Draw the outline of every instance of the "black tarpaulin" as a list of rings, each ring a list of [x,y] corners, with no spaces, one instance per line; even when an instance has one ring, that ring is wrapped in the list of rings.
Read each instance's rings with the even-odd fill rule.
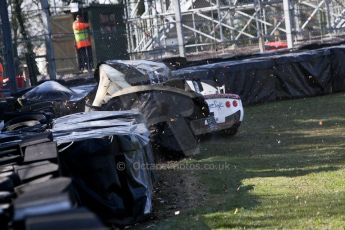
[[[73,114],[58,118],[54,120],[52,131],[54,139],[58,144],[66,143],[93,138],[97,138],[115,135],[135,135],[144,141],[146,145],[148,141],[148,133],[146,125],[143,121],[142,115],[137,111],[97,111]]]
[[[64,101],[75,100],[83,97],[83,95],[79,95],[75,92],[72,90],[64,86],[57,82],[53,81],[46,81],[35,87],[30,90],[23,95],[21,99],[25,100],[34,101]]]
[[[283,55],[274,58],[274,74],[276,77],[277,82],[276,87],[277,99],[294,98],[319,95],[329,93],[331,93],[332,87],[331,63],[330,56],[331,53],[329,49],[322,49],[320,50],[312,51],[295,54]]]
[[[198,79],[205,81],[214,81],[218,85],[225,85],[227,93],[234,93],[239,95],[245,104],[251,104],[276,100],[279,99],[289,99],[326,94],[345,90],[345,65],[342,64],[345,57],[345,46],[336,46],[313,50],[294,53],[266,55],[249,59],[228,61],[204,65],[185,68],[173,71],[172,78]]]
[[[122,225],[132,224],[150,214],[152,210],[152,184],[153,176],[151,171],[146,167],[154,163],[151,147],[149,140],[149,133],[142,121],[143,119],[139,113],[135,111],[127,111],[113,112],[102,111],[95,112],[75,114],[55,120],[53,129],[52,130],[54,139],[58,144],[61,169],[63,175],[71,177],[76,187],[82,203],[102,217],[106,222]]]
[[[177,153],[181,152],[186,155],[192,155],[198,153],[198,144],[190,128],[189,121],[202,105],[198,103],[198,98],[201,96],[194,93],[186,93],[181,90],[168,87],[149,87],[142,86],[133,88],[133,92],[126,93],[121,91],[118,92],[119,96],[114,97],[104,105],[101,109],[114,111],[124,109],[137,109],[144,115],[147,125],[152,128],[154,133],[156,131],[160,134],[151,136],[154,143],[158,144],[161,148],[162,153]],[[165,127],[164,122],[169,125]],[[158,135],[165,136],[162,138]]]
[[[242,101],[251,101],[255,103],[262,101],[270,101],[274,100],[275,96],[274,86],[275,82],[272,66],[273,66],[272,60],[248,59],[247,60],[239,61],[227,64],[228,63],[222,63],[216,66],[215,74],[217,83],[222,85],[223,83],[226,87],[226,92],[240,95]]]
[[[182,77],[188,80],[194,80],[199,79],[202,81],[214,81],[218,86],[225,85],[226,92],[240,95],[242,101],[249,101],[253,103],[265,101],[270,101],[275,99],[275,93],[274,88],[275,82],[272,68],[273,64],[272,60],[258,59],[246,59],[239,61],[230,61],[211,64],[198,67],[191,67],[179,70],[173,72],[173,77]]]
[[[345,57],[345,46],[340,46],[338,47],[334,47],[329,50],[331,50],[331,54],[330,58],[332,75],[332,86],[333,92],[345,91],[345,67],[344,63]]]
[[[46,81],[35,87],[30,90],[17,99],[21,105],[20,111],[27,111],[31,112],[34,111],[38,112],[51,113],[53,116],[58,117],[73,113],[85,111],[85,104],[86,98],[94,89],[96,85],[90,83],[70,88],[67,87],[55,81]]]
[[[189,117],[193,114],[195,109],[193,99],[198,97],[198,95],[190,94],[183,94],[178,92],[174,89],[170,90],[167,86],[164,90],[158,90],[164,88],[153,87],[155,88],[147,88],[147,90],[138,90],[133,92],[125,93],[121,95],[115,97],[108,102],[103,108],[105,110],[119,110],[123,109],[127,110],[132,109],[138,109],[144,116],[148,125],[149,126],[172,119],[178,117]],[[121,91],[118,93],[121,94]]]

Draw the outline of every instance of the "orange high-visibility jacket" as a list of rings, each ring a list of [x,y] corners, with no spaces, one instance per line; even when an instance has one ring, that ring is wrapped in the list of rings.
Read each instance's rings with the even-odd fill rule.
[[[2,86],[4,77],[4,71],[2,63],[0,63],[0,88]]]
[[[2,92],[3,84],[4,75],[4,71],[2,63],[0,63],[0,97],[3,97],[4,96]]]
[[[88,32],[89,24],[84,22],[76,21],[75,20],[73,24],[73,28],[76,44],[77,49],[79,49],[83,47],[86,47],[91,46],[91,43]]]

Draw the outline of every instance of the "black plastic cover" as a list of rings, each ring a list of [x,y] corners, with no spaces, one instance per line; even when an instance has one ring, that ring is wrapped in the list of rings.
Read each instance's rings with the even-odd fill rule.
[[[342,64],[345,57],[345,46],[335,46],[314,50],[285,54],[280,54],[268,55],[240,60],[233,60],[198,66],[183,68],[172,72],[172,78],[197,79],[204,81],[214,81],[220,86],[225,84],[226,92],[237,94],[240,96],[244,104],[252,104],[283,99],[288,99],[320,95],[341,91],[345,90],[345,65]]]
[[[53,134],[56,141],[58,142],[60,151],[59,155],[61,170],[64,176],[71,177],[77,190],[83,204],[84,204],[93,211],[99,214],[101,218],[107,222],[122,225],[132,224],[145,217],[152,212],[152,183],[153,177],[152,172],[144,166],[153,164],[153,157],[149,139],[149,135],[148,131],[143,123],[141,123],[142,117],[138,112],[132,111],[123,111],[121,112],[95,112],[76,114],[57,119],[53,128]]]

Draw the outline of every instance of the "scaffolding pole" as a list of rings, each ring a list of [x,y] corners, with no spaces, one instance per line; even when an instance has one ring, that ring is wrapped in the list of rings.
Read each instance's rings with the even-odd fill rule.
[[[185,57],[184,42],[182,27],[182,18],[181,14],[180,1],[178,0],[174,0],[174,4],[176,23],[176,28],[178,44],[179,49],[179,53],[180,57]]]
[[[56,78],[56,68],[55,64],[54,51],[52,43],[51,32],[50,17],[48,0],[41,0],[41,4],[43,11],[43,15],[42,19],[45,30],[46,53],[46,55],[48,63],[48,71],[50,78],[50,79],[55,80]]]
[[[287,40],[288,48],[293,48],[292,32],[291,23],[290,5],[290,0],[283,0],[284,14],[285,19],[286,35]]]
[[[5,0],[0,0],[0,13],[2,28],[3,33],[4,53],[4,57],[6,64],[5,68],[6,72],[6,74],[9,78],[10,80],[10,84],[11,92],[16,92],[17,88],[16,82],[15,69],[13,51],[13,49],[11,31],[8,14],[7,1]]]

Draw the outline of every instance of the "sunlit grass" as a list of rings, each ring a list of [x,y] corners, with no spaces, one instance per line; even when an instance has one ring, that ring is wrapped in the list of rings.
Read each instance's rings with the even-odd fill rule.
[[[345,106],[345,97],[343,93],[327,96],[277,102],[253,106],[245,108],[245,121],[240,128],[240,132],[234,137],[216,137],[201,144],[201,154],[190,160],[186,160],[182,163],[196,163],[200,164],[221,163],[225,162],[232,166],[225,170],[202,170],[195,172],[201,184],[206,188],[207,194],[206,201],[201,203],[198,207],[191,210],[181,210],[181,215],[160,221],[151,227],[162,229],[248,229],[256,228],[267,229],[340,229],[345,228]]]

